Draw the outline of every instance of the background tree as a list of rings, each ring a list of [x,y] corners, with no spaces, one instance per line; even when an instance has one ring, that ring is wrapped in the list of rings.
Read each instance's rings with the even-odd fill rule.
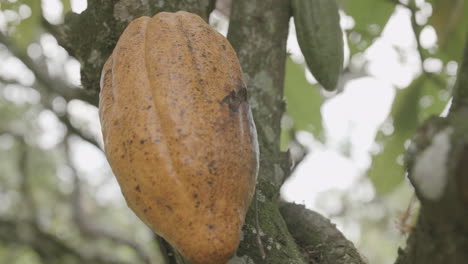
[[[0,198],[0,263],[182,263],[180,257],[167,243],[151,234],[127,209],[121,197],[113,197],[108,190],[117,188],[107,165],[86,166],[87,157],[75,155],[85,148],[90,153],[99,153],[101,148],[98,125],[92,121],[97,112],[100,71],[122,31],[131,20],[143,15],[150,16],[158,12],[184,10],[198,14],[207,21],[214,8],[225,17],[217,21],[229,21],[228,38],[238,53],[250,94],[250,100],[258,130],[261,153],[261,165],[257,188],[257,196],[250,209],[244,229],[241,245],[232,263],[366,263],[352,244],[326,218],[302,206],[281,202],[278,197],[281,186],[307,152],[296,137],[299,130],[307,130],[320,140],[326,141],[319,107],[332,96],[308,83],[303,77],[303,68],[288,58],[286,48],[291,10],[289,1],[280,0],[217,2],[211,0],[179,1],[91,0],[82,14],[70,13],[71,1],[8,0],[1,3],[0,61],[0,88],[2,92],[0,99]],[[409,138],[417,135],[407,155],[409,175],[421,204],[417,225],[410,224],[415,215],[403,214],[401,228],[412,229],[406,250],[400,250],[397,263],[466,263],[468,232],[466,211],[468,187],[466,167],[466,117],[468,78],[468,47],[462,64],[463,47],[468,29],[468,2],[461,0],[441,1],[341,0],[343,21],[353,21],[345,25],[349,55],[340,83],[341,88],[352,80],[370,74],[362,61],[363,55],[381,35],[385,25],[396,9],[404,9],[411,14],[411,25],[416,38],[421,70],[407,88],[397,90],[390,114],[376,138],[382,148],[374,157],[368,175],[381,199],[397,189],[403,182],[405,171],[401,161]],[[425,47],[419,39],[433,29],[437,37],[436,45]],[[446,118],[433,118],[421,125],[430,115],[439,115],[447,104],[453,89],[453,103]],[[79,64],[66,53],[81,63],[81,85],[69,72]],[[430,67],[435,60],[442,65],[438,71]],[[60,3],[63,8],[53,15]],[[458,64],[458,77],[453,73]],[[67,12],[64,22],[59,20]],[[282,120],[291,120],[287,126]]]

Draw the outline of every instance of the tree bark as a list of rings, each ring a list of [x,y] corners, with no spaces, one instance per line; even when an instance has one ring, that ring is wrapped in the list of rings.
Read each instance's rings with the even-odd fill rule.
[[[238,251],[238,256],[251,260],[255,263],[306,263],[292,237],[289,233],[286,225],[280,213],[278,204],[279,190],[285,177],[290,173],[289,154],[280,152],[279,141],[281,130],[280,121],[285,109],[283,98],[283,89],[285,69],[286,49],[286,43],[288,32],[290,14],[290,2],[282,0],[268,0],[262,1],[240,0],[232,2],[228,38],[236,51],[243,70],[249,93],[249,100],[257,128],[260,150],[260,168],[255,199],[254,203],[259,206],[251,206],[243,229],[244,238]]]
[[[453,96],[453,104],[449,114],[446,118],[433,118],[427,121],[419,130],[413,140],[412,150],[409,154],[410,158],[408,164],[409,178],[416,190],[416,194],[421,202],[421,208],[417,224],[410,236],[405,250],[400,250],[396,264],[417,264],[421,263],[442,264],[448,263],[455,264],[465,264],[468,260],[468,130],[467,122],[468,118],[468,42],[466,42],[464,58],[459,70]],[[434,164],[441,160],[447,161],[441,164],[444,168],[443,172],[438,179],[440,195],[434,195],[434,192],[428,192],[428,182],[435,180],[430,177],[433,172],[427,171],[425,175],[419,175],[417,164],[426,157],[425,153],[433,147],[444,132],[449,136],[449,150],[445,153],[439,149],[429,161]],[[426,161],[425,165],[430,166]],[[440,168],[433,168],[434,171]]]

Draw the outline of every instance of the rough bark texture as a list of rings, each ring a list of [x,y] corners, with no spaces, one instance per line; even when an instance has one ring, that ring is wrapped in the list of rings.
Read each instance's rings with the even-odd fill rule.
[[[454,104],[447,118],[433,118],[425,123],[419,130],[413,142],[415,150],[414,158],[409,163],[409,177],[415,187],[417,196],[421,202],[421,209],[417,224],[410,236],[405,250],[400,250],[396,264],[417,264],[421,263],[442,264],[448,263],[455,264],[465,264],[468,260],[468,155],[468,105],[467,97],[468,91],[468,44],[467,42],[463,62],[458,74],[453,100]],[[415,178],[416,170],[413,165],[418,162],[422,155],[420,154],[434,139],[440,131],[452,131],[450,138],[450,149],[446,155],[439,158],[446,159],[444,178],[445,177],[446,184],[441,195],[435,199],[424,190],[424,182]]]
[[[285,106],[283,100],[283,90],[286,53],[286,44],[290,14],[290,2],[283,0],[268,0],[262,1],[240,0],[232,2],[228,38],[238,55],[248,87],[250,102],[257,128],[260,150],[260,169],[257,187],[257,212],[255,206],[251,206],[244,229],[244,240],[238,251],[238,256],[247,257],[257,263],[283,264],[288,263],[305,263],[279,211],[278,203],[279,189],[284,179],[289,173],[289,154],[280,152],[279,141],[281,129],[280,122]],[[261,251],[258,247],[256,232],[260,232],[265,251],[264,260],[262,260]],[[260,231],[257,230],[256,221],[257,214]]]
[[[281,212],[285,219],[288,229],[295,239],[302,252],[307,258],[309,263],[332,264],[362,264],[366,263],[361,256],[352,243],[343,236],[343,235],[330,220],[315,212],[307,209],[303,205],[288,203],[281,204]]]

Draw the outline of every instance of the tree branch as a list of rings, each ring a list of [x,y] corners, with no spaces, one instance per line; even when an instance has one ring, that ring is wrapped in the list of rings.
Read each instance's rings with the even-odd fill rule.
[[[452,263],[457,264],[464,264],[468,258],[468,223],[468,164],[468,128],[465,123],[468,118],[467,104],[468,74],[468,43],[466,46],[464,58],[457,77],[457,83],[453,97],[454,103],[447,118],[433,118],[429,120],[418,130],[411,147],[414,158],[407,163],[408,177],[415,188],[416,194],[422,204],[417,224],[411,233],[404,250],[400,250],[396,264],[421,264],[425,263],[438,264]]]
[[[338,264],[346,264],[350,263],[361,264],[367,263],[361,256],[352,243],[344,237],[340,231],[328,219],[313,211],[306,209],[304,205],[285,203],[281,207],[281,212],[291,233],[300,247],[302,252],[308,257],[309,263],[325,264],[329,263]]]
[[[73,181],[72,202],[71,206],[72,206],[73,219],[79,229],[85,236],[93,238],[104,238],[113,241],[113,242],[127,246],[135,251],[136,255],[144,262],[142,263],[152,264],[149,256],[141,246],[136,242],[126,238],[112,231],[106,229],[102,226],[98,226],[95,222],[89,221],[89,216],[86,215],[83,209],[81,196],[82,196],[81,186],[81,182],[79,178],[78,173],[73,165],[71,160],[68,140],[68,136],[65,143],[67,159],[73,174]]]
[[[19,221],[4,219],[0,219],[0,242],[9,244],[13,243],[30,247],[36,252],[41,259],[43,263],[52,264],[61,264],[65,263],[76,264],[82,263],[93,264],[130,264],[113,259],[110,255],[109,257],[97,256],[89,256],[72,247],[54,235],[46,232],[40,229],[37,224],[30,221]]]
[[[9,51],[16,57],[29,69],[33,72],[36,78],[37,82],[50,91],[58,94],[64,98],[68,101],[74,99],[78,99],[89,103],[96,106],[98,105],[98,98],[97,94],[92,94],[88,93],[84,90],[76,87],[72,87],[59,79],[52,79],[47,72],[26,55],[19,51],[16,46],[12,44],[4,34],[0,32],[0,43],[6,46]]]
[[[450,112],[454,112],[462,108],[468,109],[468,31],[466,37],[464,53],[464,56],[461,63],[459,67],[456,84],[455,83],[453,94],[453,99],[451,107]]]

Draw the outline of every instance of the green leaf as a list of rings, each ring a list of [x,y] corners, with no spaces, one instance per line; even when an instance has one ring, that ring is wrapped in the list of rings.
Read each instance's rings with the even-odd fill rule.
[[[403,156],[405,152],[405,142],[411,138],[420,124],[431,115],[439,115],[443,110],[447,102],[447,97],[440,96],[441,92],[445,89],[445,84],[442,88],[439,83],[427,78],[425,75],[421,75],[407,88],[398,91],[395,97],[390,115],[393,122],[394,133],[387,135],[381,130],[377,135],[376,142],[384,148],[373,157],[372,165],[368,172],[368,175],[379,194],[385,194],[390,192],[396,188],[404,179],[405,171],[403,164]],[[427,101],[424,103],[420,102]]]
[[[373,43],[374,39],[380,35],[386,24],[393,13],[395,8],[395,2],[388,0],[338,0],[347,15],[349,15],[353,17],[355,24],[353,28],[348,33],[348,43],[350,48],[351,54],[355,54],[356,52],[363,51]]]
[[[287,146],[287,142],[289,141],[289,129],[298,130],[304,130],[313,133],[315,137],[320,138],[323,131],[321,110],[320,110],[323,100],[319,89],[308,82],[305,76],[304,70],[302,66],[295,63],[288,57],[286,65],[285,88],[284,94],[286,102],[286,115],[292,120],[293,124],[292,128],[283,128],[281,137],[283,146]]]
[[[297,35],[298,42],[307,64],[311,72],[320,84],[326,89],[330,91],[335,90],[339,76],[342,72],[344,55],[343,46],[343,34],[340,25],[340,20],[337,3],[333,0],[292,0],[292,8]]]
[[[431,0],[430,2],[433,7],[433,13],[429,22],[435,29],[438,39],[438,44],[439,48],[436,55],[442,59],[445,62],[452,60],[460,61],[463,53],[464,44],[466,40],[466,35],[468,32],[468,10],[468,2],[463,0]]]

